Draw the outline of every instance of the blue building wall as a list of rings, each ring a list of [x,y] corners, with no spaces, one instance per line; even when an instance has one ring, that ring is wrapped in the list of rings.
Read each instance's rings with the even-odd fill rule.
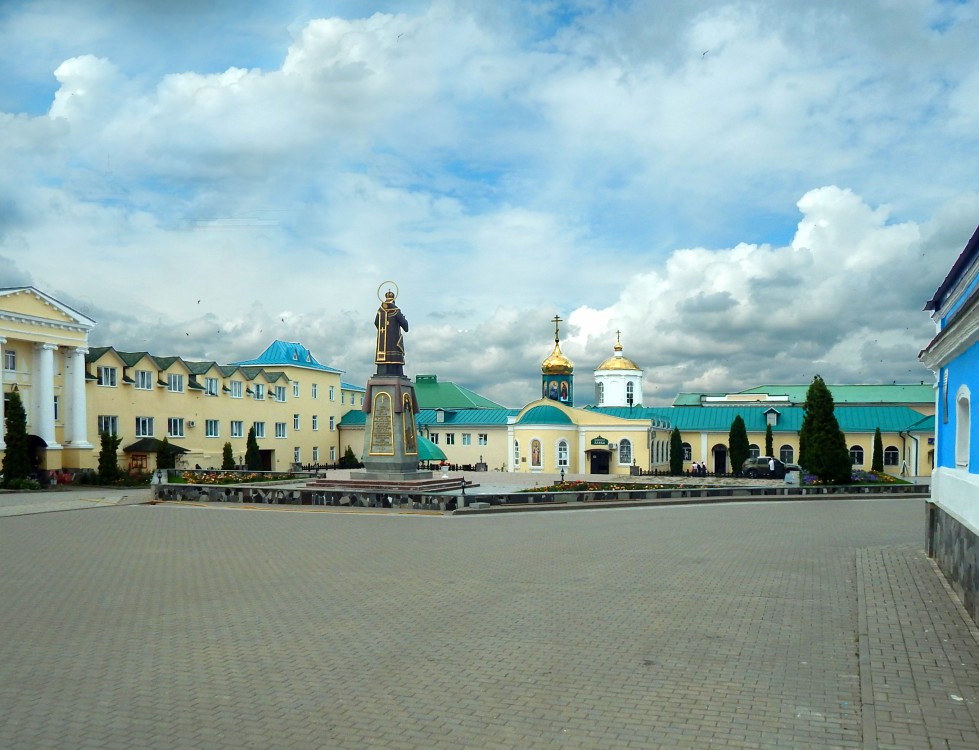
[[[938,438],[937,442],[936,467],[955,468],[956,433],[957,435],[956,396],[961,385],[965,384],[969,389],[972,415],[970,422],[970,473],[979,474],[979,417],[977,411],[979,404],[979,344],[974,344],[965,352],[943,368],[939,383],[943,382],[946,369],[948,373],[947,392],[940,391],[937,425]]]

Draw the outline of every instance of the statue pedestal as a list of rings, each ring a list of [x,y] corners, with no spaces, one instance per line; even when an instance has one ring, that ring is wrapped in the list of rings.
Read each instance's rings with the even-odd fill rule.
[[[364,448],[362,459],[365,469],[364,479],[387,481],[410,481],[432,477],[432,472],[418,472],[418,445],[415,418],[418,408],[412,381],[406,377],[395,375],[375,375],[367,382],[364,409],[367,414],[365,428]]]

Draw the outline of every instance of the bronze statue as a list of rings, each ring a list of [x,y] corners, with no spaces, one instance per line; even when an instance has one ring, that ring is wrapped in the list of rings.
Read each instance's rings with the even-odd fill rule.
[[[375,361],[378,374],[403,375],[403,367],[405,359],[402,331],[408,332],[408,323],[401,311],[396,304],[396,293],[388,289],[378,310],[375,319],[375,326],[377,330]]]

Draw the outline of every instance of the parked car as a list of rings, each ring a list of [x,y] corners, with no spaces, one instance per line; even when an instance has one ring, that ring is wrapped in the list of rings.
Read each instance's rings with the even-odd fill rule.
[[[747,459],[742,465],[741,470],[742,475],[749,478],[756,478],[761,477],[783,479],[787,470],[787,465],[778,459],[768,456],[759,456]]]

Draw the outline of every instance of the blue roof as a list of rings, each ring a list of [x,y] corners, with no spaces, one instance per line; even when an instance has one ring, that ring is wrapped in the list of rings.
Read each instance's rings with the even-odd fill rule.
[[[531,408],[519,419],[518,424],[573,424],[572,419],[563,411],[555,406],[545,405],[539,405]]]
[[[442,409],[442,422],[438,422],[439,409],[421,409],[416,416],[416,422],[420,425],[425,425],[431,427],[442,424],[450,426],[471,426],[506,425],[508,416],[517,414],[520,410],[502,409]]]
[[[304,368],[339,374],[343,371],[319,363],[307,348],[299,343],[274,340],[261,355],[255,359],[233,363],[239,366],[258,366],[262,367],[275,366],[287,366]]]
[[[355,385],[341,380],[341,389],[345,390],[349,390],[364,393],[366,393],[366,388],[363,386]]]

